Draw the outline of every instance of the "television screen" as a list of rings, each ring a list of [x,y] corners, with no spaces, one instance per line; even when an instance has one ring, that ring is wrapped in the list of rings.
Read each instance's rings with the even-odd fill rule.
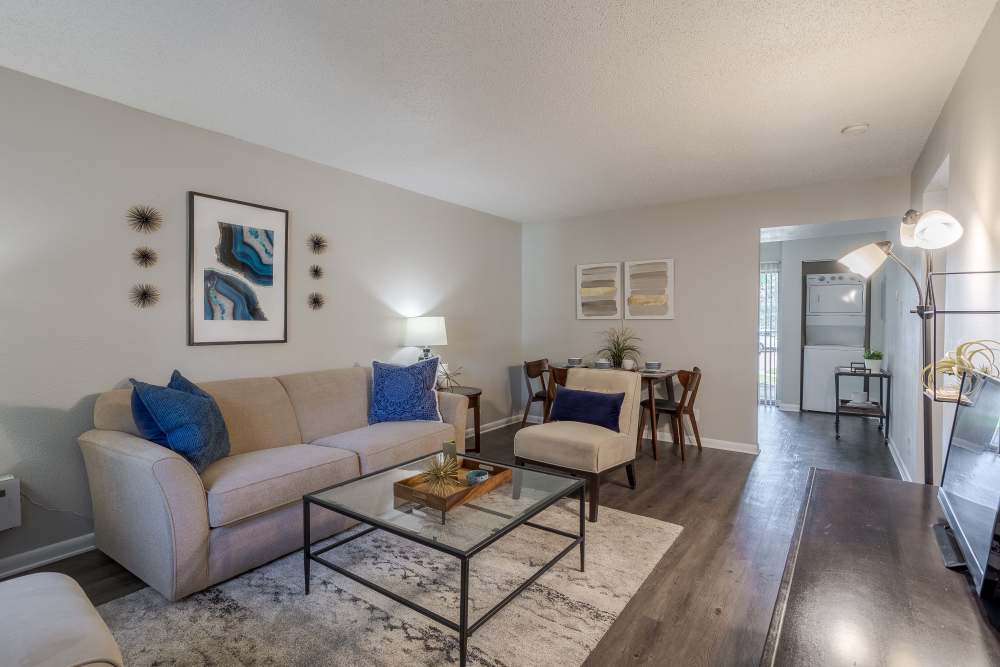
[[[939,497],[951,528],[962,551],[977,591],[984,595],[984,582],[995,584],[1000,563],[1000,535],[998,535],[997,516],[1000,505],[1000,381],[977,374],[969,374],[963,380],[963,399],[957,406]]]

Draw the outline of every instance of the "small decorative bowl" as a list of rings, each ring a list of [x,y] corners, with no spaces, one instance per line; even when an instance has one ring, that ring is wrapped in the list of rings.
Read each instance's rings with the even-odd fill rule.
[[[469,485],[473,485],[481,483],[485,481],[489,478],[489,472],[484,470],[470,470],[467,474],[467,481]]]
[[[571,357],[567,359],[567,366],[571,367],[575,367],[583,365],[583,359],[579,357]]]
[[[646,361],[645,364],[645,370],[650,371],[657,371],[662,369],[662,363],[658,361]]]

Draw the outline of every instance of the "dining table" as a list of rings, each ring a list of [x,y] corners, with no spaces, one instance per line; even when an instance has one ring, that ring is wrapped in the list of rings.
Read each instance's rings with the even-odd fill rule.
[[[676,403],[673,378],[679,373],[679,369],[647,370],[643,368],[638,368],[633,371],[639,374],[641,378],[641,382],[645,385],[651,413],[650,423],[653,452],[657,452],[657,414],[656,405],[657,399],[655,389],[657,383],[663,381],[666,386],[666,400],[670,403]],[[548,384],[550,391],[549,404],[554,397],[556,384],[565,384],[565,372],[573,368],[587,368],[599,370],[623,370],[610,368],[599,368],[591,364],[571,366],[565,363],[549,363],[549,369],[551,380]]]

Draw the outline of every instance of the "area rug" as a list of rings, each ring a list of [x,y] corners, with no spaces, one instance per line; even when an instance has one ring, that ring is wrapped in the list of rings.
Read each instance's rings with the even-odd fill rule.
[[[288,556],[174,604],[148,588],[100,606],[99,610],[121,647],[127,666],[166,665],[225,666],[231,665],[336,666],[458,665],[458,634],[321,565],[313,564],[311,594],[304,596],[301,553]],[[470,638],[468,664],[493,667],[582,664],[682,530],[681,526],[602,507],[598,524],[587,523],[586,572],[580,573],[578,551],[571,552]],[[377,530],[325,555],[328,559],[447,617],[457,619],[460,561]],[[473,558],[470,569],[470,620],[475,620],[566,545],[564,537],[522,526]],[[535,521],[572,532],[578,529],[578,502],[553,505]]]

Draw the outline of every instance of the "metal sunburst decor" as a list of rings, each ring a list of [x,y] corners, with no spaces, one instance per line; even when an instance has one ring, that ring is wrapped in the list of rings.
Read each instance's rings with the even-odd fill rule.
[[[307,240],[307,245],[313,254],[322,254],[328,249],[328,243],[325,237],[320,234],[311,234]]]
[[[153,249],[146,246],[142,246],[135,249],[131,255],[132,259],[138,267],[147,268],[156,264],[158,260],[158,253]]]
[[[324,271],[322,267],[314,264],[309,269],[309,273],[312,278],[317,280],[322,278],[324,274]]]
[[[129,300],[137,308],[142,309],[156,305],[160,299],[160,291],[153,285],[142,283],[138,283],[131,288],[129,292]]]
[[[310,309],[314,310],[318,310],[322,308],[325,304],[325,298],[322,294],[314,292],[309,294],[307,300],[308,305]]]
[[[431,461],[423,472],[421,481],[430,493],[442,497],[447,496],[463,487],[458,478],[459,467],[456,457],[440,454]]]
[[[126,218],[130,228],[135,231],[147,234],[152,233],[160,229],[163,221],[162,215],[155,207],[142,205],[137,205],[129,208],[126,214]]]

